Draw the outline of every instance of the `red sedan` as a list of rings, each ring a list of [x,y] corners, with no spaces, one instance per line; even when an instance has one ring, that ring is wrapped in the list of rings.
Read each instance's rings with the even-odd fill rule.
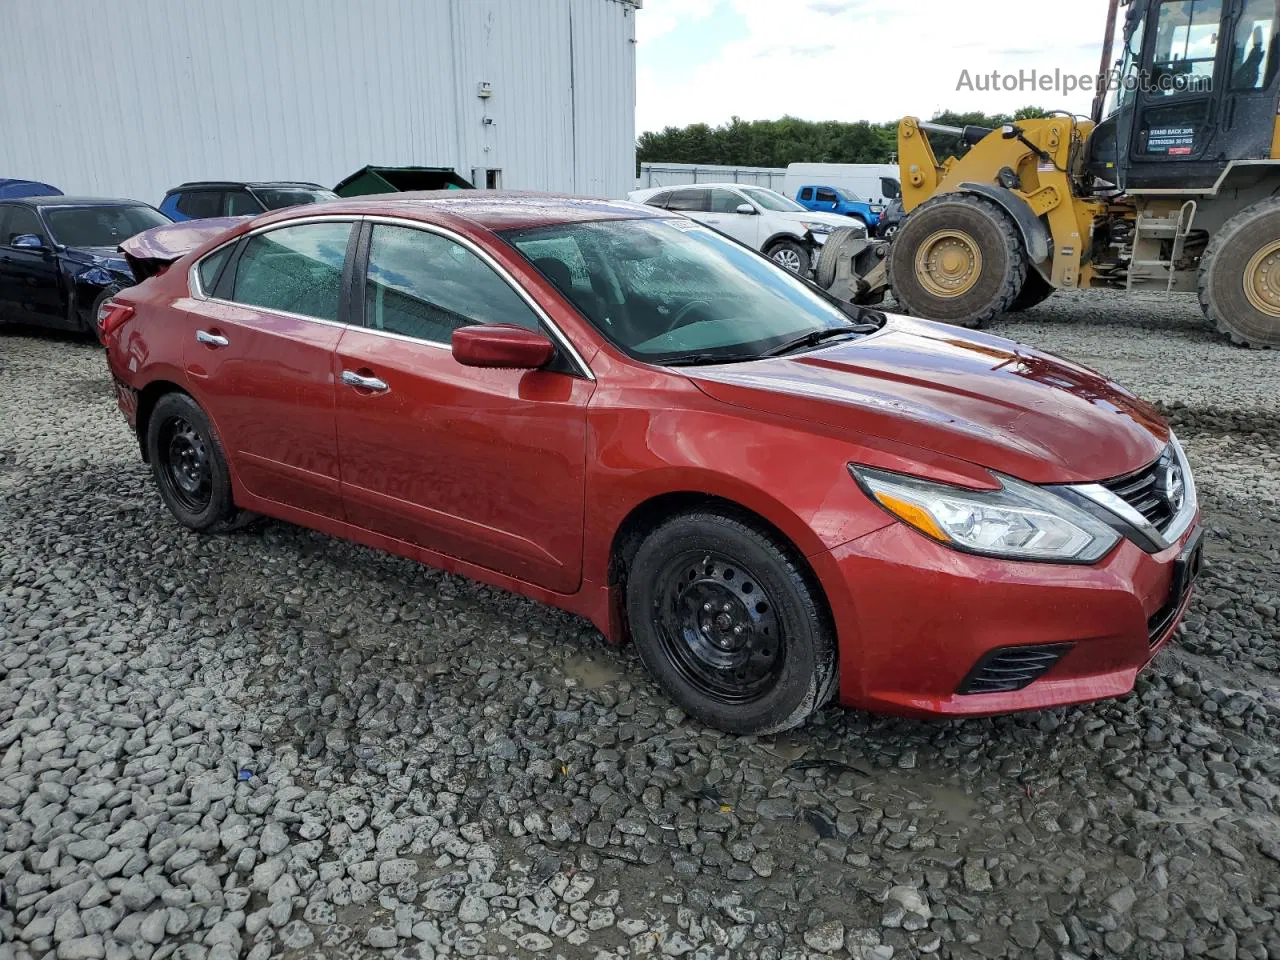
[[[194,531],[230,531],[257,513],[304,525],[509,589],[587,616],[613,643],[632,639],[649,670],[688,713],[731,732],[762,733],[793,727],[829,700],[891,713],[984,715],[1123,695],[1182,617],[1200,558],[1197,497],[1183,450],[1153,408],[1097,374],[1003,339],[845,305],[718,233],[666,211],[623,203],[475,192],[328,202],[239,222],[191,223],[148,231],[124,247],[142,283],[119,294],[98,316],[120,402],[169,509]]]

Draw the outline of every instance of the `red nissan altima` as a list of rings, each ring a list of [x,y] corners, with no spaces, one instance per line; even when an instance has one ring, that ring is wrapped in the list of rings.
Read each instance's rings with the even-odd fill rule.
[[[1124,695],[1183,615],[1200,558],[1197,494],[1182,448],[1152,407],[1095,373],[1001,338],[848,306],[716,232],[667,211],[621,203],[494,192],[327,202],[239,221],[185,223],[145,232],[124,247],[142,283],[119,294],[98,316],[118,397],[164,500],[179,522],[199,532],[231,531],[253,514],[270,515],[466,575],[585,615],[613,642],[633,639],[647,668],[688,713],[733,733],[765,733],[795,726],[835,695],[845,705],[901,714],[986,715]]]

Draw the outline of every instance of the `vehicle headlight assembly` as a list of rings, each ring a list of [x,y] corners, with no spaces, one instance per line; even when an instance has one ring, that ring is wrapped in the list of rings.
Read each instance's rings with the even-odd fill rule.
[[[896,518],[938,542],[964,552],[1008,559],[1065,563],[1090,564],[1102,558],[1114,547],[1121,537],[1107,525],[1048,490],[997,474],[1000,490],[974,490],[850,464],[850,472],[868,496]]]
[[[806,229],[815,234],[823,234],[830,233],[832,229],[830,225],[823,223],[807,223],[802,224]]]

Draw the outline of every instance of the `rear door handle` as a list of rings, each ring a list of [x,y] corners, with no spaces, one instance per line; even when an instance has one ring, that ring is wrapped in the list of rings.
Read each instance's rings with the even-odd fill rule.
[[[225,347],[229,345],[229,339],[222,335],[213,333],[203,330],[198,330],[195,335],[197,342],[213,347]]]
[[[341,374],[341,379],[344,384],[357,388],[380,392],[384,392],[389,389],[387,384],[379,378],[372,376],[365,376],[353,371],[344,370]]]

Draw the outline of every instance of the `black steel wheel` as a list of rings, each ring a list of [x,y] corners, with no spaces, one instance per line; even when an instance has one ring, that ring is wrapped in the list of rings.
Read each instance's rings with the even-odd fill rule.
[[[652,674],[687,712],[710,725],[739,735],[772,733],[798,726],[832,697],[836,679],[835,639],[825,601],[796,550],[770,530],[729,513],[699,512],[676,515],[649,533],[639,547],[626,575],[627,618],[640,656]]]
[[[729,704],[747,703],[759,698],[775,681],[784,656],[781,632],[773,602],[754,574],[735,561],[719,553],[687,551],[673,558],[659,573],[653,613],[664,653],[686,682],[704,696]]]
[[[212,498],[213,470],[208,447],[193,425],[180,415],[169,415],[159,425],[159,440],[162,457],[162,468],[158,476],[167,494],[188,510],[198,513],[206,509]]]
[[[237,508],[234,503],[229,470],[223,449],[208,417],[195,400],[187,394],[175,391],[159,397],[146,423],[145,444],[152,471],[162,498],[176,518],[187,527],[202,532],[223,532],[244,527],[253,516]]]

